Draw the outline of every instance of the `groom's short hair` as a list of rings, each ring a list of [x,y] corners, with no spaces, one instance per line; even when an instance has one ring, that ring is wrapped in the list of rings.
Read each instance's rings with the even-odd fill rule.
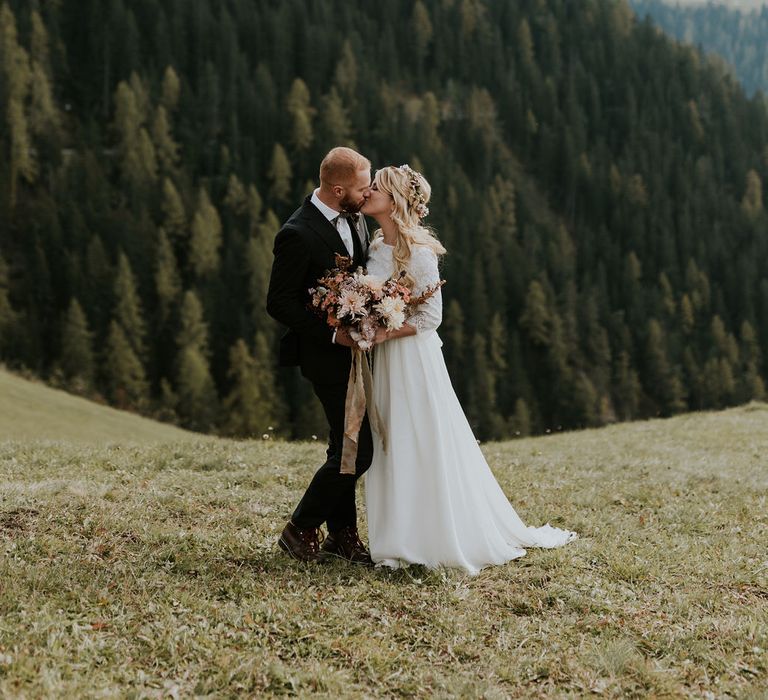
[[[356,175],[362,170],[370,170],[371,164],[369,160],[353,149],[346,147],[335,147],[329,151],[322,161],[320,167],[320,184],[335,185],[345,185],[353,181]]]

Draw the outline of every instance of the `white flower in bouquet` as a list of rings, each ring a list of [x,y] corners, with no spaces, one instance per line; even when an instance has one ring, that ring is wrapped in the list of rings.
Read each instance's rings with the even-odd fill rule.
[[[367,337],[371,337],[375,336],[378,324],[375,318],[369,316],[369,317],[362,319],[360,323],[360,328],[363,335]]]
[[[360,316],[368,316],[368,311],[366,308],[366,299],[364,295],[354,290],[343,290],[339,298],[339,310],[337,314],[338,319],[347,316],[351,317]]]
[[[312,296],[312,305],[317,308],[322,302],[324,297],[327,295],[328,291],[325,287],[319,286],[320,287],[310,289],[309,292]]]
[[[388,330],[396,330],[402,327],[405,320],[405,310],[406,306],[404,300],[399,297],[385,297],[373,307],[378,313]]]
[[[359,273],[355,273],[355,279],[357,283],[368,288],[374,295],[378,295],[383,291],[384,280],[383,280],[375,276]]]
[[[370,317],[368,317],[361,320],[359,324],[359,331],[352,331],[351,336],[356,342],[358,346],[361,350],[367,351],[371,349],[376,335],[377,323],[375,319]]]

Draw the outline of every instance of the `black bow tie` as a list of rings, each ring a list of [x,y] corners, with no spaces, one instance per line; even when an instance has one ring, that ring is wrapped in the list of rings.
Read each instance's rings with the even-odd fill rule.
[[[357,226],[359,220],[360,214],[358,213],[341,212],[335,219],[334,221],[337,221],[341,219],[346,219],[351,225]]]

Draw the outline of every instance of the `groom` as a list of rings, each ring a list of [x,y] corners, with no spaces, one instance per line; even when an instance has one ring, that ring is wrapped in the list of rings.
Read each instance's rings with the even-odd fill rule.
[[[267,299],[267,312],[289,329],[280,343],[280,366],[300,366],[302,375],[309,380],[325,411],[330,431],[326,462],[317,471],[279,539],[279,546],[294,558],[304,561],[320,561],[332,555],[356,563],[371,564],[370,555],[358,536],[355,501],[355,482],[370,466],[373,453],[372,437],[367,415],[360,430],[355,475],[341,475],[340,468],[344,432],[345,404],[353,341],[344,329],[334,331],[308,308],[309,290],[326,271],[335,267],[335,254],[353,257],[353,269],[366,263],[368,231],[360,209],[370,195],[370,161],[350,148],[336,147],[327,154],[320,165],[320,186],[283,225],[274,240],[274,258]],[[327,522],[328,535],[320,546],[320,525]]]

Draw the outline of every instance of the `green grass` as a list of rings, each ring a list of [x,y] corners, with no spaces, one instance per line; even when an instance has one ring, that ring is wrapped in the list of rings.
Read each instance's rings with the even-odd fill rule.
[[[123,411],[116,410],[17,376],[0,368],[0,439],[66,441],[81,444],[103,444],[113,442],[140,444],[178,442],[199,439],[199,436],[170,425],[160,423]]]
[[[471,577],[455,571],[429,571],[419,567],[394,572],[352,567],[339,562],[319,567],[292,562],[276,549],[275,538],[323,454],[322,444],[204,440],[159,444],[84,444],[13,439],[0,442],[0,697],[246,697],[287,695],[335,697],[766,697],[768,690],[768,405],[755,404],[737,409],[482,446],[497,477],[523,518],[533,525],[547,521],[578,530],[582,539],[560,550],[530,550],[525,558]]]

